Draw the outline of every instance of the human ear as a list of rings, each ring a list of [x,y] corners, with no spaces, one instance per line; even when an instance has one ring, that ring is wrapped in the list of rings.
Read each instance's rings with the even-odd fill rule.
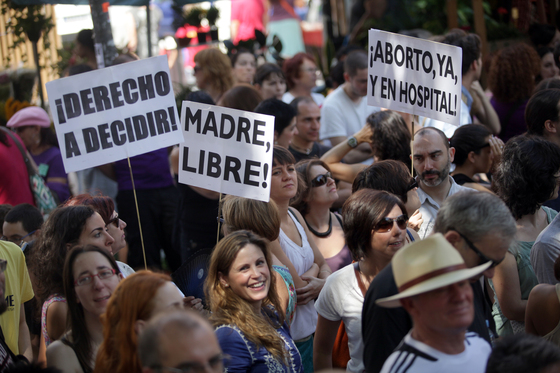
[[[229,287],[229,284],[226,276],[225,276],[220,272],[218,272],[219,279],[221,284],[225,287]]]
[[[135,331],[138,337],[141,334],[144,329],[146,325],[146,321],[142,320],[136,320],[134,326]]]
[[[469,152],[468,156],[467,156],[469,161],[472,163],[476,162],[475,161],[475,153],[476,152],[473,151]]]
[[[449,150],[449,161],[452,162],[453,162],[455,153],[455,149],[454,147],[450,147]]]
[[[557,133],[556,124],[556,123],[551,120],[547,120],[544,124],[544,129],[546,132],[553,133]]]

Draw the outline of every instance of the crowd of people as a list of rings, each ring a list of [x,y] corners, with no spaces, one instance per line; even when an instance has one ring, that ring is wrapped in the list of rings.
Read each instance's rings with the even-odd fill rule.
[[[316,92],[317,64],[313,56],[300,52],[278,64],[262,63],[248,50],[241,49],[229,57],[216,48],[203,49],[194,57],[197,88],[181,105],[191,101],[274,116],[274,143],[270,176],[270,202],[262,202],[178,183],[179,147],[149,152],[124,160],[67,175],[47,111],[31,105],[17,111],[0,131],[0,159],[5,168],[0,183],[0,371],[117,372],[309,372],[342,369],[352,372],[550,372],[560,370],[560,216],[560,109],[559,46],[518,44],[504,48],[492,56],[486,91],[479,82],[483,68],[480,38],[454,29],[434,39],[463,49],[461,116],[460,126],[367,105],[368,55],[358,47],[338,54],[343,81],[328,95]],[[41,211],[29,180],[34,169],[59,206]],[[120,55],[114,64],[132,62],[137,55]],[[68,76],[92,70],[92,66],[68,70]]]

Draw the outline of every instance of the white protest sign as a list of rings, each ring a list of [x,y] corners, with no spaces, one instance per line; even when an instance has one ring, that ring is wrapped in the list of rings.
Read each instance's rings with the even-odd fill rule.
[[[274,131],[274,116],[260,114],[210,105],[184,101],[182,106],[181,121],[185,142],[180,145],[179,172],[179,182],[227,194],[268,202],[270,195],[270,184]]]
[[[76,171],[101,165],[177,144],[183,141],[183,136],[178,115],[166,55],[123,64],[53,81],[46,84],[55,127],[66,172]]]
[[[375,106],[431,118],[456,125],[460,125],[460,111],[462,76],[461,72],[462,64],[462,49],[458,47],[372,29],[369,32],[368,81],[368,105]]]

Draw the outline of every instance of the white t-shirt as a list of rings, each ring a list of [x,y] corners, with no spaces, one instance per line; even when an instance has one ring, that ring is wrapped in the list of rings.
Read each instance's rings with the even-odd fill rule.
[[[326,98],[321,109],[321,116],[320,139],[323,140],[339,136],[350,137],[361,129],[366,124],[366,120],[369,115],[380,110],[380,108],[367,105],[367,97],[363,97],[358,103],[352,101],[345,92],[341,85]]]
[[[363,372],[365,368],[363,361],[363,353],[364,345],[362,337],[362,311],[364,298],[357,281],[353,264],[350,264],[333,273],[327,280],[315,304],[315,308],[321,316],[328,320],[333,321],[343,320],[346,332],[348,336],[348,345],[351,360],[348,362],[347,371],[354,372]]]
[[[295,223],[302,240],[302,246],[299,246],[295,243],[280,229],[279,242],[282,249],[293,265],[299,276],[300,276],[310,269],[314,262],[314,252],[310,245],[303,227],[290,211],[289,215]],[[296,305],[294,316],[290,329],[293,340],[296,341],[307,337],[315,332],[318,316],[314,306],[314,301],[312,300],[304,305]]]
[[[321,107],[322,106],[324,101],[325,101],[325,97],[321,94],[312,92],[311,95],[312,98],[319,107]],[[288,104],[289,104],[296,98],[288,91],[282,96],[282,101]]]
[[[397,349],[388,357],[380,373],[485,373],[488,359],[491,352],[491,347],[486,341],[473,332],[467,332],[465,336],[465,349],[462,353],[454,355],[446,354],[412,338],[410,331]]]

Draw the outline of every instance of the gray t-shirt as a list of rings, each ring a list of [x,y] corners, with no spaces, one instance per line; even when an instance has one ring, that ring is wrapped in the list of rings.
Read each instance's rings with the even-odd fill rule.
[[[532,266],[539,282],[553,285],[559,282],[554,275],[554,263],[560,254],[560,213],[538,236],[531,250],[530,258]]]

